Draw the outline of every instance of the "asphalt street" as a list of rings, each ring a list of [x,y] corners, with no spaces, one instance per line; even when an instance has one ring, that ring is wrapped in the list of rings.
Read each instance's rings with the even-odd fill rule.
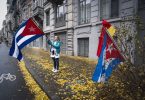
[[[4,42],[0,44],[0,100],[32,100],[33,98],[33,96],[28,89],[25,83],[22,73],[21,73],[17,64],[17,60],[16,59],[11,57],[8,55],[9,49],[9,48]]]

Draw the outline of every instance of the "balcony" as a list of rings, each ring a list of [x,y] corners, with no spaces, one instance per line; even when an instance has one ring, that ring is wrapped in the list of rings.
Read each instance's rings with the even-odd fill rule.
[[[43,23],[44,15],[44,9],[42,7],[38,6],[33,6],[33,17],[34,17],[36,22],[39,26],[41,29],[43,27]]]
[[[44,11],[42,7],[38,6],[34,7],[33,11],[33,15],[36,16],[38,16],[42,18],[43,20],[44,12]]]

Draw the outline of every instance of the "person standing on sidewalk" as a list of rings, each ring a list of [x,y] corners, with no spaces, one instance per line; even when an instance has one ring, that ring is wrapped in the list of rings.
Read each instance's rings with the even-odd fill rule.
[[[50,56],[52,59],[54,64],[54,68],[51,70],[54,72],[58,72],[59,68],[59,64],[60,52],[61,42],[59,37],[57,36],[55,36],[54,39],[54,41],[52,41],[48,40],[48,44],[51,46],[50,51]],[[48,39],[48,38],[47,37],[47,39]]]

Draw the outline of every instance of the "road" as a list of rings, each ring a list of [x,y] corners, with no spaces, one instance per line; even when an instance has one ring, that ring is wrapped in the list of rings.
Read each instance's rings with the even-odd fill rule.
[[[22,73],[20,71],[18,66],[17,65],[17,60],[13,58],[8,55],[9,50],[9,46],[8,48],[5,43],[1,43],[0,46],[0,100],[32,100],[33,96],[28,89],[25,84],[25,81],[24,81]]]

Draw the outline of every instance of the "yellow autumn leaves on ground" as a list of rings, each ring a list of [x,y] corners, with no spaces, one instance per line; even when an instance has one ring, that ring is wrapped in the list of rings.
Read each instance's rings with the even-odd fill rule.
[[[29,89],[34,95],[34,100],[49,100],[49,99],[45,93],[44,93],[40,87],[35,81],[31,75],[28,71],[26,67],[24,62],[20,62],[19,65],[21,71],[24,77],[26,84],[29,88]]]
[[[54,73],[51,71],[53,67],[52,61],[49,55],[49,53],[42,50],[34,49],[26,49],[24,53],[26,58],[33,61],[34,64],[34,61],[36,65],[39,65],[39,70],[43,73],[45,73],[44,81],[47,83],[48,83],[51,81],[47,78],[49,77],[53,78],[52,79],[58,87],[57,88],[56,94],[60,96],[61,98],[61,99],[65,100],[69,99],[70,100],[74,99],[77,100],[77,99],[84,100],[95,100],[96,96],[96,92],[97,92],[96,88],[95,88],[97,84],[93,83],[91,79],[92,74],[95,67],[96,61],[92,60],[90,60],[87,58],[76,57],[66,56],[61,56],[60,61],[60,70],[58,73]],[[28,53],[26,53],[28,51],[30,52]],[[34,53],[38,52],[37,53],[37,54]],[[34,51],[32,52],[29,51]],[[53,82],[52,84],[54,84]]]
[[[112,75],[106,84],[100,83],[94,83],[91,78],[97,63],[96,61],[88,59],[88,58],[77,57],[61,55],[60,62],[60,71],[57,73],[53,73],[52,70],[53,67],[52,60],[50,57],[49,52],[40,49],[28,48],[24,50],[25,59],[26,58],[31,64],[31,68],[36,71],[36,72],[48,86],[48,90],[53,93],[59,96],[63,100],[135,100],[144,100],[141,98],[145,99],[144,94],[144,89],[145,83],[144,78],[145,74],[145,67],[132,67],[132,65],[128,64],[124,64],[119,67],[115,70],[113,71]]]

